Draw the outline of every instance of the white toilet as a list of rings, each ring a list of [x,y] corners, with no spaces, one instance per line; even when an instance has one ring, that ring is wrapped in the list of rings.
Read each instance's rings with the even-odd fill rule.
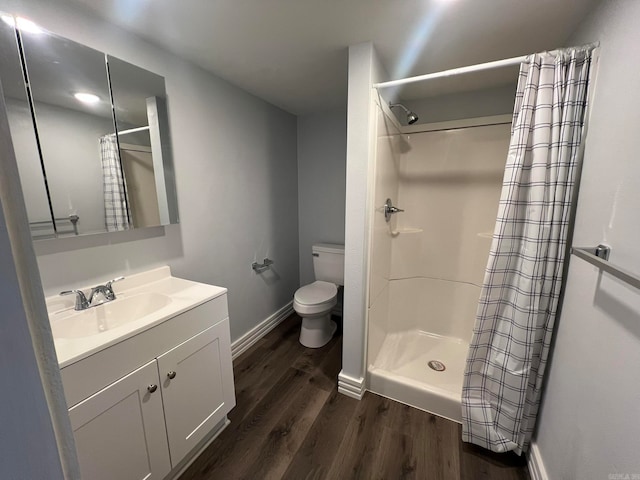
[[[335,322],[331,320],[331,312],[337,301],[338,286],[342,286],[344,282],[344,246],[332,244],[315,244],[312,248],[314,272],[316,281],[300,288],[294,294],[293,308],[302,319],[300,338],[300,344],[310,348],[318,348],[327,344],[333,336],[337,327]]]

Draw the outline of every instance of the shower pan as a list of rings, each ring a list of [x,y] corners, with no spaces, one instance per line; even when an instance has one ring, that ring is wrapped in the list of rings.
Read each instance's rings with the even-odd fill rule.
[[[367,388],[376,393],[459,422],[461,418],[460,404],[464,369],[496,216],[510,134],[509,118],[503,117],[502,123],[433,131],[427,124],[421,132],[412,127],[407,134],[385,107],[378,109],[374,197],[376,207],[372,213],[368,318]],[[396,212],[395,202],[405,210],[399,215],[388,214],[390,210]]]

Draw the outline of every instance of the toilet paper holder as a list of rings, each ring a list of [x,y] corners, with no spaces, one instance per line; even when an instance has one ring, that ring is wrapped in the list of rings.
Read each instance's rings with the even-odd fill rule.
[[[274,261],[266,257],[265,256],[262,263],[253,262],[251,266],[253,270],[257,273],[260,273],[270,268],[271,265],[274,264]]]

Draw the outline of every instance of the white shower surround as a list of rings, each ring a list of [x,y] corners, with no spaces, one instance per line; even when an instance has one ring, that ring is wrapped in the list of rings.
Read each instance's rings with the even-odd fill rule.
[[[368,390],[456,421],[461,421],[460,402],[464,367],[493,230],[510,134],[509,123],[462,121],[457,124],[448,121],[447,129],[421,132],[404,133],[381,101],[384,106],[378,109],[373,226],[370,265],[370,278],[367,379]],[[386,224],[380,208],[388,196],[405,211]],[[444,372],[436,372],[427,366],[428,360],[440,360],[447,366]]]

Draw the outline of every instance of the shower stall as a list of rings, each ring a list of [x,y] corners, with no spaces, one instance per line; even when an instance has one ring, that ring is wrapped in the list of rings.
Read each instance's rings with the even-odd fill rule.
[[[496,218],[509,142],[511,117],[507,115],[439,124],[401,126],[382,99],[378,97],[377,105],[374,203],[369,264],[367,382],[369,390],[455,421],[461,422],[460,405],[464,368]],[[402,211],[385,216],[384,206],[388,199]]]

